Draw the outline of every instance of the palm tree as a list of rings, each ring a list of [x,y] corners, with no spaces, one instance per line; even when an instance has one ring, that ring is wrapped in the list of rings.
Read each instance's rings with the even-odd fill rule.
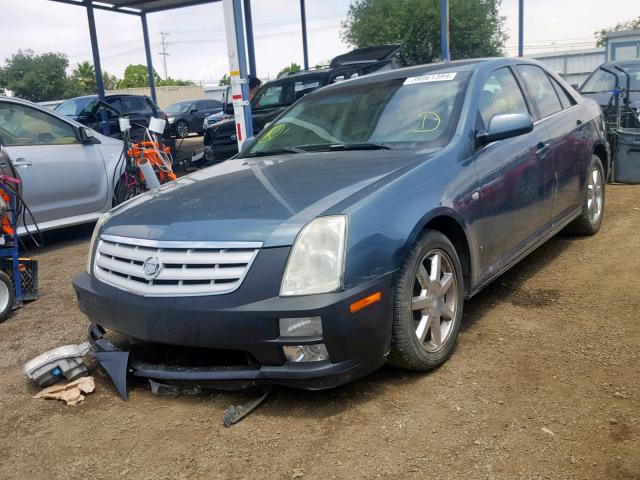
[[[87,61],[77,64],[76,68],[72,71],[72,76],[77,82],[82,89],[87,92],[94,92],[96,88],[95,71],[94,66]]]

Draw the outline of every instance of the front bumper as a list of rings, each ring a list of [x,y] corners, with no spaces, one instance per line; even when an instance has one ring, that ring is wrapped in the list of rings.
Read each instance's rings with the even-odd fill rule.
[[[278,291],[289,248],[263,249],[256,258],[242,285],[237,291],[222,295],[191,297],[143,297],[114,288],[85,273],[76,277],[73,282],[81,309],[93,324],[143,342],[211,350],[213,356],[232,351],[234,358],[247,358],[245,363],[188,366],[180,365],[168,366],[166,362],[151,362],[133,355],[131,365],[134,374],[165,381],[204,384],[229,383],[273,383],[309,389],[324,389],[352,381],[369,373],[384,364],[390,346],[391,324],[390,290],[392,274],[384,275],[347,291],[299,297],[278,297]],[[322,317],[323,336],[319,337],[279,337],[279,318],[315,317]],[[330,361],[299,363],[285,361],[282,346],[324,343],[329,353]],[[352,315],[349,304],[377,291],[382,291],[382,300]]]

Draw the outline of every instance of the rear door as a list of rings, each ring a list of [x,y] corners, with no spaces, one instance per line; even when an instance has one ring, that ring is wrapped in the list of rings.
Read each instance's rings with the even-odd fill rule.
[[[554,178],[549,147],[549,136],[543,125],[536,123],[532,132],[512,138],[491,143],[476,150],[474,157],[480,183],[480,199],[483,210],[483,260],[488,277],[500,270],[532,244],[550,224],[553,199]],[[536,117],[510,67],[502,67],[489,74],[480,93],[478,108],[478,131],[486,130],[489,122],[494,115],[509,113],[525,113]]]
[[[80,143],[74,126],[53,115],[27,105],[9,102],[0,102],[0,140],[12,163],[22,180],[22,196],[34,215],[36,221],[40,223],[59,220],[68,217],[99,212],[105,205],[108,198],[106,173],[103,160],[95,145]]]
[[[528,91],[537,112],[538,122],[544,126],[549,133],[549,145],[555,179],[556,190],[552,212],[552,216],[555,221],[560,221],[580,207],[583,195],[581,187],[584,183],[584,172],[586,172],[586,123],[587,119],[582,118],[582,111],[559,83],[552,78],[539,66],[527,64],[521,64],[516,67]]]

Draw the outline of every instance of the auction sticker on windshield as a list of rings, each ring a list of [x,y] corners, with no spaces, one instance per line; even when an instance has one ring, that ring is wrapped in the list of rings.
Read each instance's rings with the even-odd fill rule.
[[[442,81],[446,81],[453,80],[456,76],[457,72],[450,72],[446,73],[430,74],[407,78],[402,85],[409,85],[413,84],[431,82]]]

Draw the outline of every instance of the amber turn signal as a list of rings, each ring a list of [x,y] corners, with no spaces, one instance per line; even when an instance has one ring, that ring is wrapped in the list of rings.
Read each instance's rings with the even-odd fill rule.
[[[351,304],[349,308],[351,313],[355,313],[372,304],[377,302],[381,300],[381,293],[382,292],[378,291]]]

